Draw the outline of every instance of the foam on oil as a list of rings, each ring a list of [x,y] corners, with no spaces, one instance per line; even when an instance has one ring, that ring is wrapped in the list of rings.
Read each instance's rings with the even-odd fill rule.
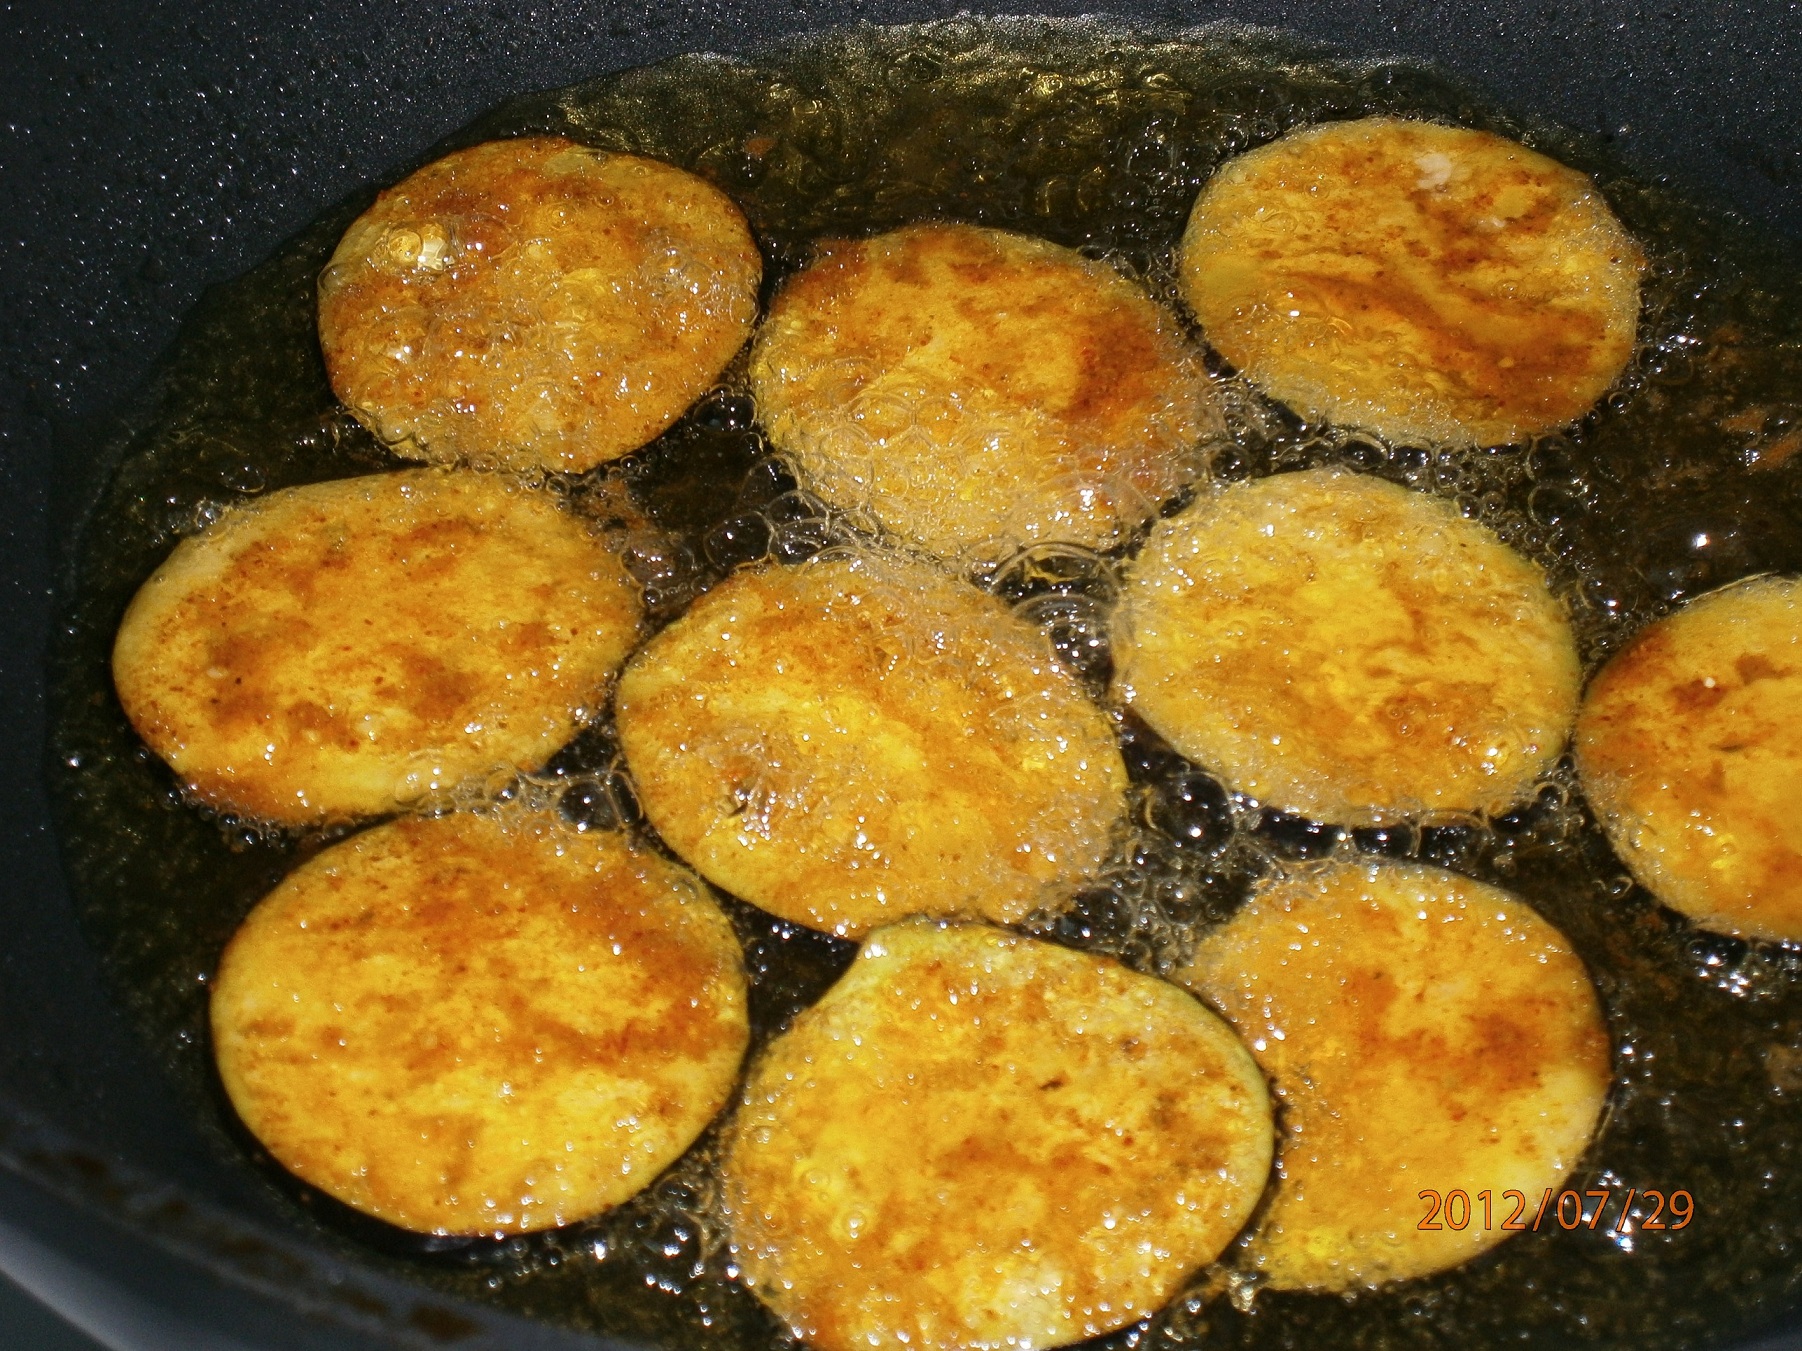
[[[1227,431],[1201,449],[1213,482],[1319,464],[1344,464],[1449,498],[1548,569],[1592,668],[1641,626],[1685,598],[1759,570],[1802,571],[1802,306],[1794,268],[1715,214],[1624,175],[1599,146],[1496,109],[1417,67],[1340,61],[1266,35],[1215,29],[1172,39],[1087,22],[964,21],[824,35],[745,61],[692,57],[502,107],[454,141],[543,130],[666,160],[709,177],[744,208],[766,256],[766,296],[823,235],[872,233],[918,219],[960,219],[1043,236],[1114,263],[1174,306],[1172,253],[1198,186],[1221,161],[1304,123],[1380,112],[1441,118],[1509,134],[1593,175],[1650,258],[1639,348],[1615,394],[1574,430],[1501,451],[1398,446],[1301,423],[1216,366]],[[1802,1095],[1802,953],[1689,930],[1633,886],[1591,820],[1567,766],[1494,821],[1449,817],[1355,832],[1286,816],[1227,793],[1128,714],[1117,716],[1135,795],[1135,826],[1100,879],[1036,930],[1158,970],[1183,959],[1200,927],[1229,914],[1254,879],[1295,860],[1364,851],[1445,865],[1520,893],[1566,933],[1599,984],[1617,1054],[1607,1125],[1571,1187],[1689,1189],[1697,1216],[1684,1231],[1540,1228],[1453,1272],[1349,1299],[1273,1294],[1216,1269],[1155,1320],[1108,1343],[1200,1347],[1702,1344],[1754,1328],[1797,1302],[1802,1186],[1795,1100]],[[766,1348],[785,1338],[734,1276],[715,1217],[712,1131],[643,1195],[596,1222],[506,1242],[425,1240],[364,1221],[263,1162],[217,1093],[204,1033],[207,974],[240,918],[295,862],[327,843],[199,813],[127,726],[111,692],[106,655],[125,602],[175,542],[238,496],[396,464],[331,398],[314,336],[314,282],[364,197],[329,214],[257,271],[210,294],[193,317],[141,415],[113,450],[120,468],[87,527],[55,665],[55,780],[64,842],[84,925],[127,1004],[228,1162],[252,1158],[299,1222],[364,1261],[557,1322],[678,1346]],[[740,360],[717,389],[647,450],[587,477],[555,481],[576,508],[613,524],[656,625],[733,567],[757,559],[798,560],[870,526],[801,493],[758,436]],[[1046,545],[1002,561],[970,559],[975,575],[1034,621],[1099,696],[1111,672],[1106,633],[1122,555]],[[754,1035],[765,1039],[842,971],[850,946],[732,906],[751,970]],[[548,802],[595,826],[639,818],[605,718],[531,780],[489,785],[509,801]]]

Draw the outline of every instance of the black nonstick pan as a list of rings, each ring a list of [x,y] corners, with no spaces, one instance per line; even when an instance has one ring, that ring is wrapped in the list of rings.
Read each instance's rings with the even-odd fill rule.
[[[0,166],[7,208],[0,285],[6,356],[0,386],[0,683],[5,709],[0,831],[0,1268],[113,1346],[137,1348],[595,1347],[597,1339],[449,1295],[389,1260],[362,1262],[297,1226],[261,1172],[222,1156],[115,1003],[74,911],[49,802],[46,666],[77,532],[112,468],[104,457],[140,386],[205,288],[242,273],[323,212],[421,162],[432,146],[502,100],[690,51],[737,52],[831,25],[938,19],[959,7],[926,3],[713,4],[234,4],[196,0],[181,4],[15,5],[6,11]],[[1802,11],[1777,0],[1708,5],[1365,2],[1113,4],[1109,12],[1160,31],[1223,20],[1276,27],[1351,54],[1425,60],[1499,106],[1563,123],[1646,178],[1738,215],[1802,255]],[[1802,1314],[1792,1314],[1741,1344],[1802,1347]],[[1040,12],[1075,16],[1086,7],[1048,4]],[[1758,1166],[1794,1168],[1789,1154]]]

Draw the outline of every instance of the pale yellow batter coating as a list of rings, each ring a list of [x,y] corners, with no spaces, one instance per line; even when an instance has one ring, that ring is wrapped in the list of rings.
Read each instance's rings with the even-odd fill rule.
[[[242,814],[297,825],[380,814],[469,780],[541,767],[595,709],[640,632],[642,595],[613,548],[545,493],[492,474],[413,470],[290,488],[234,507],[216,524],[181,543],[132,600],[112,653],[115,685],[132,725],[202,801]]]
[[[1668,905],[1710,929],[1752,938],[1802,941],[1802,581],[1762,576],[1712,592],[1645,630],[1595,677],[1580,714],[1574,748],[1584,790],[1620,856],[1638,880]]]
[[[1116,623],[1117,689],[1181,753],[1220,776],[1231,789],[1314,819],[1355,826],[1388,822],[1427,811],[1503,811],[1559,756],[1576,713],[1581,673],[1570,625],[1539,569],[1441,500],[1347,471],[1314,470],[1247,481],[1203,497],[1181,515],[1159,524],[1131,566]]]
[[[918,920],[873,932],[850,971],[756,1061],[727,1142],[722,1183],[734,1256],[751,1287],[800,1338],[820,1351],[902,1346],[926,1351],[1063,1346],[1131,1324],[1162,1306],[1194,1270],[1215,1258],[1249,1218],[1267,1180],[1274,1139],[1264,1078],[1230,1028],[1183,990],[1096,955],[1079,953],[983,926],[944,927]]]
[[[406,1229],[447,1234],[495,1234],[548,1228],[596,1214],[631,1197],[685,1150],[729,1097],[749,1038],[742,956],[727,919],[689,872],[609,831],[577,832],[551,813],[500,823],[483,815],[401,819],[352,838],[305,863],[253,910],[224,953],[212,991],[211,1019],[219,1072],[241,1119],[287,1169],[352,1207]]]
[[[891,530],[943,556],[998,555],[1032,542],[1056,539],[1104,549],[1141,524],[1193,477],[1195,445],[1220,423],[1202,367],[1169,314],[1112,268],[1040,239],[966,225],[934,224],[909,227],[865,240],[832,244],[780,291],[753,348],[750,372],[764,427],[808,488],[832,502],[867,513]]]
[[[735,573],[640,650],[621,677],[617,699],[619,737],[647,816],[669,846],[715,884],[785,919],[849,937],[910,914],[955,915],[1014,923],[1039,907],[1063,907],[1077,883],[1101,867],[1124,816],[1126,775],[1108,720],[1055,661],[1042,635],[977,588],[921,562],[873,553]]]
[[[723,193],[691,174],[653,160],[594,150],[556,136],[482,143],[447,155],[389,189],[347,231],[319,282],[319,331],[333,388],[359,419],[400,454],[416,459],[492,461],[510,467],[581,471],[623,455],[653,440],[710,386],[748,337],[756,314],[762,260],[741,213]]]
[[[1434,868],[1419,865],[1335,863],[1263,885],[1233,919],[1205,937],[1182,979],[1227,1015],[1276,1085],[1283,1125],[1276,1191],[1249,1249],[1248,1264],[1277,1289],[1343,1290],[1434,1273],[1468,1260],[1508,1237],[1507,1221],[1530,1226],[1547,1188],[1559,1188],[1588,1145],[1610,1084],[1610,1045],[1598,1001],[1585,969],[1558,931],[1510,893]],[[1436,1229],[1421,1229],[1433,1204],[1422,1190],[1466,1193]]]
[[[1179,252],[1184,294],[1212,345],[1261,388],[1305,416],[1416,443],[1506,444],[1567,424],[1583,416],[1621,374],[1635,345],[1643,257],[1589,178],[1519,144],[1488,133],[1383,117],[1309,127],[1230,161],[1206,184],[1194,208]]]

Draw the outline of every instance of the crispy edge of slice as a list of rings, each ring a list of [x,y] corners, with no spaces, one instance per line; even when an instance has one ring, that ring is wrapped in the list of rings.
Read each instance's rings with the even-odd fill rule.
[[[1275,1138],[1263,1075],[1229,1026],[1184,990],[1111,961],[980,925],[948,925],[917,919],[872,932],[850,971],[755,1062],[728,1138],[722,1176],[734,1254],[753,1289],[797,1334],[822,1351],[847,1351],[904,1333],[919,1348],[1060,1346],[1124,1326],[1156,1311],[1193,1270],[1216,1257],[1247,1220],[1264,1188]]]
[[[689,872],[612,832],[579,832],[553,816],[510,820],[461,814],[433,819],[403,818],[351,838],[304,863],[256,907],[228,944],[213,982],[210,1013],[218,1070],[239,1117],[285,1168],[348,1205],[402,1228],[446,1234],[529,1232],[596,1214],[627,1199],[682,1153],[730,1097],[749,1038],[742,953],[724,913]]]

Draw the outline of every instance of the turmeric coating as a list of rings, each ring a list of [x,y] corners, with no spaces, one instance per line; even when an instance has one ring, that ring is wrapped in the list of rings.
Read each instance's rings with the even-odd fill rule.
[[[1750,938],[1802,941],[1802,827],[1795,808],[1802,799],[1802,584],[1792,578],[1760,577],[1711,592],[1645,630],[1595,677],[1579,716],[1574,750],[1583,785],[1617,852],[1640,882],[1667,904],[1706,928]]]
[[[598,151],[555,136],[478,143],[433,162],[385,192],[347,231],[319,282],[319,332],[333,388],[352,412],[397,453],[410,458],[580,472],[619,457],[653,440],[707,390],[745,341],[755,318],[762,261],[743,217],[727,196],[696,176],[651,159]]]
[[[1170,315],[1114,269],[1042,240],[968,225],[926,223],[857,241],[831,243],[780,291],[753,348],[750,373],[764,426],[806,486],[830,502],[863,513],[908,540],[944,557],[1001,556],[1029,543],[1064,541],[1101,549],[1122,540],[1195,476],[1197,443],[1222,426],[1202,366]]]
[[[1556,929],[1508,892],[1421,864],[1332,863],[1264,884],[1230,922],[1206,935],[1181,979],[1231,1020],[1275,1084],[1284,1121],[1275,1194],[1251,1243],[1247,1262],[1275,1288],[1338,1291],[1425,1275],[1463,1263],[1506,1238],[1517,1191],[1529,1224],[1546,1188],[1557,1188],[1576,1165],[1595,1129],[1610,1082],[1610,1045],[1598,1001],[1585,969]],[[1429,1218],[1423,1191],[1489,1193],[1491,1224],[1465,1210],[1462,1225]]]
[[[225,950],[213,988],[211,1019],[219,1072],[242,1121],[286,1168],[350,1206],[405,1229],[442,1234],[504,1234],[550,1228],[601,1212],[638,1192],[687,1147],[728,1098],[749,1038],[742,957],[727,919],[690,873],[612,832],[580,832],[548,813],[504,822],[478,815],[402,819],[358,835],[303,864],[257,906]]]
[[[1411,443],[1508,444],[1567,425],[1584,415],[1622,373],[1636,341],[1642,256],[1589,178],[1515,142],[1489,133],[1386,116],[1307,127],[1230,161],[1202,188],[1179,249],[1183,292],[1211,344],[1254,383],[1304,416]]]
[[[1369,477],[1338,470],[1313,470],[1248,481],[1218,491],[1157,526],[1131,566],[1116,623],[1117,687],[1124,699],[1183,754],[1221,777],[1230,789],[1313,819],[1355,826],[1385,823],[1430,811],[1502,811],[1559,758],[1575,715],[1581,673],[1571,626],[1539,569],[1446,502]]]
[[[1042,635],[977,588],[924,563],[872,552],[737,572],[635,655],[620,680],[617,707],[621,745],[648,818],[671,848],[715,884],[783,918],[847,937],[910,914],[955,915],[1014,923],[1038,908],[1063,909],[1079,883],[1099,870],[1125,817],[1126,772],[1108,720],[1055,659]]]
[[[798,1337],[820,1351],[899,1345],[930,1351],[1061,1346],[1127,1326],[1159,1309],[1197,1268],[1214,1259],[1245,1223],[1265,1186],[1274,1135],[1263,1077],[1231,1030],[1183,989],[1112,962],[979,925],[944,927],[918,919],[871,933],[850,971],[755,1062],[726,1146],[721,1175],[734,1258],[749,1285]]]
[[[603,700],[608,683],[639,638],[643,598],[614,548],[548,494],[494,474],[421,469],[310,484],[241,503],[202,533],[182,541],[134,597],[115,640],[112,670],[121,703],[137,731],[198,798],[222,809],[291,826],[384,814],[488,776],[541,768]]]

